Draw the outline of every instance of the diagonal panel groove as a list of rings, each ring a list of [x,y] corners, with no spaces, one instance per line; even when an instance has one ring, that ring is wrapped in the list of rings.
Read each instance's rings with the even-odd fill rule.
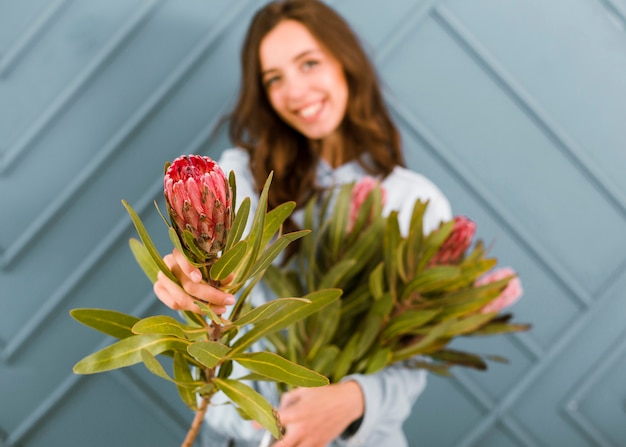
[[[611,18],[612,18],[620,25],[622,29],[626,30],[626,9],[614,0],[598,0],[604,6]]]
[[[19,60],[37,40],[43,32],[63,9],[70,0],[54,0],[48,6],[25,31],[0,59],[0,79],[6,78],[15,67]]]
[[[94,58],[72,81],[42,113],[34,120],[32,124],[17,141],[2,154],[0,152],[0,174],[5,171],[39,138],[43,131],[49,127],[55,119],[88,84],[104,65],[118,52],[123,48],[127,41],[141,24],[148,18],[162,0],[147,0],[128,20],[113,37],[110,41]],[[8,253],[9,261],[12,256]]]
[[[80,264],[55,292],[44,303],[3,348],[0,353],[8,362],[27,342],[34,340],[33,334],[48,320],[48,315],[56,309],[78,285],[83,278],[96,268],[108,251],[120,243],[120,239],[127,231],[132,222],[124,216],[112,229]],[[140,214],[153,204],[155,197],[162,193],[162,181],[160,177],[140,199],[135,209]],[[198,151],[211,134],[213,129],[218,122],[224,112],[223,108],[217,112],[216,118],[209,122],[195,138],[190,146],[190,151]]]
[[[49,220],[58,215],[61,211],[82,188],[89,179],[97,173],[101,166],[121,148],[126,140],[133,135],[136,131],[169,96],[172,92],[192,70],[205,53],[226,30],[245,8],[246,4],[242,3],[229,11],[229,16],[220,21],[220,25],[212,29],[169,76],[139,108],[128,120],[120,130],[116,132],[92,160],[50,204],[17,239],[6,251],[2,260],[5,265],[9,265],[24,248],[33,241]]]
[[[71,373],[44,399],[40,401],[39,405],[9,434],[4,437],[8,446],[14,446],[24,439],[31,432],[37,429],[46,416],[50,414],[73,389],[82,380],[87,380],[87,376],[78,375]],[[151,291],[145,298],[143,298],[133,311],[132,315],[144,315],[155,303],[154,295]],[[173,417],[178,414],[166,405],[164,410],[183,428],[182,422],[179,417]],[[110,337],[105,337],[92,352],[95,352],[107,346],[111,343]],[[146,393],[149,397],[151,393]]]
[[[443,28],[489,75],[526,113],[532,120],[555,144],[572,163],[608,200],[620,213],[626,219],[626,195],[614,184],[607,177],[598,166],[571,137],[567,134],[514,78],[498,62],[462,25],[447,8],[441,6],[433,11],[433,17]]]
[[[538,360],[525,376],[511,390],[507,396],[490,410],[488,415],[469,433],[464,437],[462,446],[472,446],[485,431],[499,419],[503,421],[506,427],[527,445],[536,445],[535,441],[528,438],[512,418],[506,416],[507,411],[527,390],[542,372],[550,365],[550,360],[565,349],[602,304],[605,299],[603,293],[599,293],[592,307],[592,299],[575,278],[559,266],[558,262],[525,230],[506,211],[478,181],[471,180],[472,176],[456,161],[436,138],[413,116],[398,101],[390,100],[390,107],[411,132],[430,149],[431,154],[453,173],[467,188],[477,200],[483,204],[520,244],[526,248],[541,264],[545,266],[561,287],[570,292],[588,311],[583,318],[577,319],[554,343],[544,354],[532,344],[522,341],[531,352],[535,352]],[[520,96],[516,95],[519,102],[532,114],[544,130],[550,133],[562,149],[569,149],[570,158],[574,158],[577,166],[585,171],[610,198],[615,205],[625,214],[626,207],[619,191],[613,186],[603,181],[597,168],[589,168],[591,172],[583,166],[586,162],[579,150],[572,150],[569,138],[554,126],[544,113],[524,102]],[[448,12],[440,10],[433,13],[434,18],[448,31],[453,31],[455,40],[459,41],[458,26],[451,30],[449,23],[453,20]],[[508,86],[496,70],[481,57],[477,61],[489,71],[491,76],[496,75],[500,85],[508,88],[509,92],[516,94],[517,90]],[[613,274],[607,282],[614,283],[618,275]],[[465,48],[475,53],[473,57],[479,56],[473,48]],[[463,35],[463,48],[468,46]],[[525,340],[517,334],[516,339]],[[611,285],[606,283],[604,290]]]

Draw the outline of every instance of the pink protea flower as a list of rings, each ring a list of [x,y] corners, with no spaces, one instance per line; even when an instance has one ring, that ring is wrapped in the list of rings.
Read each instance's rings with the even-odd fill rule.
[[[512,305],[520,298],[523,293],[521,282],[514,270],[508,267],[504,267],[486,274],[482,276],[475,281],[475,285],[478,286],[484,285],[513,276],[513,278],[508,282],[507,286],[498,297],[481,309],[481,313],[499,312],[501,310]]]
[[[460,261],[471,244],[476,231],[476,223],[464,216],[455,216],[453,228],[449,236],[442,245],[439,251],[435,254],[430,263],[432,265],[451,264],[455,264]]]
[[[224,247],[231,225],[232,216],[231,203],[231,190],[227,179],[219,165],[209,157],[196,155],[180,156],[168,167],[164,176],[164,190],[168,213],[177,232],[181,237],[181,242],[185,245],[185,239],[181,236],[186,229],[191,233],[198,248],[207,254],[205,260],[213,257]]]
[[[363,205],[369,194],[381,183],[374,178],[369,176],[364,176],[359,182],[355,184],[354,188],[352,189],[351,198],[348,229],[351,229],[356,221],[359,210]],[[386,199],[386,190],[381,186],[382,205],[384,206]]]

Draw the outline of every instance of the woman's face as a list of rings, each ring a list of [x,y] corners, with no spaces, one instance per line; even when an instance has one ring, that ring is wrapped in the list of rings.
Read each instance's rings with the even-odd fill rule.
[[[332,54],[322,47],[305,26],[295,20],[284,20],[274,27],[262,40],[259,49],[262,81],[272,107],[287,124],[310,139],[325,139],[333,135],[342,121],[345,114],[348,97],[348,88],[342,66]]]

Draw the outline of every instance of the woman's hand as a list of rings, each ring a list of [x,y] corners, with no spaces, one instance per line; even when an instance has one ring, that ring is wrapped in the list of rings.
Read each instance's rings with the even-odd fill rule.
[[[279,411],[280,420],[286,431],[285,436],[272,447],[325,447],[334,439],[341,435],[350,424],[364,414],[364,398],[360,386],[354,381],[348,381],[323,387],[311,388],[299,388],[282,395]]]
[[[158,271],[158,276],[153,288],[156,295],[164,304],[174,310],[188,310],[200,313],[199,307],[195,304],[194,300],[203,301],[212,306],[216,314],[220,315],[226,312],[226,306],[234,304],[236,300],[232,295],[213,287],[202,280],[202,275],[199,269],[190,264],[182,253],[175,248],[172,253],[167,255],[163,258],[164,262],[180,282],[181,286],[179,286],[162,273]]]

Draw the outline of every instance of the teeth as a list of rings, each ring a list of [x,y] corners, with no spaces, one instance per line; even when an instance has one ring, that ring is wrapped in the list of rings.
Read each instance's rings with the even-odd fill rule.
[[[304,118],[308,118],[314,115],[319,111],[321,107],[321,103],[317,103],[312,105],[311,105],[304,108],[300,110],[300,115]]]

